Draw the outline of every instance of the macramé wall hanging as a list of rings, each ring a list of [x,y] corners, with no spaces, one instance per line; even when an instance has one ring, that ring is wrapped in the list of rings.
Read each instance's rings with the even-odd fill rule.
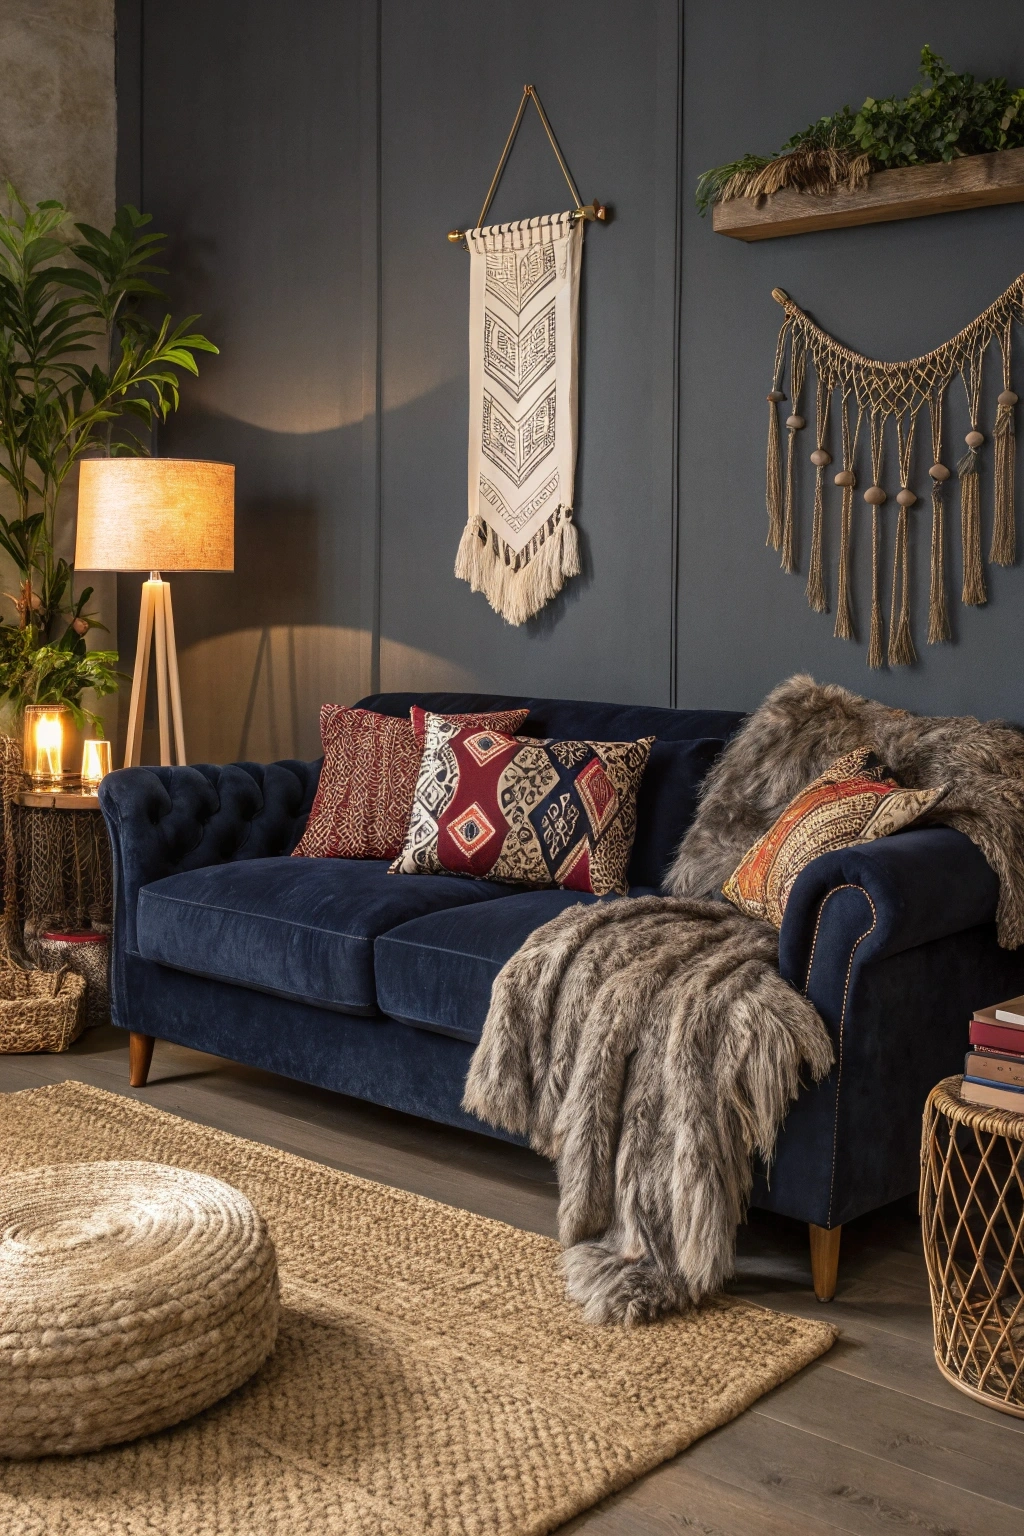
[[[853,352],[818,327],[780,288],[772,293],[786,313],[778,340],[769,404],[767,475],[768,545],[780,552],[782,569],[796,571],[795,457],[806,420],[801,411],[803,394],[814,390],[814,447],[809,456],[816,473],[806,595],[813,611],[828,612],[823,556],[824,476],[833,459],[827,443],[837,444],[841,465],[833,479],[841,494],[835,636],[855,639],[851,585],[851,553],[858,448],[870,465],[870,481],[862,493],[871,518],[871,591],[868,666],[905,665],[917,660],[910,625],[909,559],[911,510],[919,499],[910,486],[912,453],[918,429],[930,434],[932,512],[928,644],[950,639],[944,556],[946,503],[954,473],[958,481],[963,567],[962,603],[980,606],[987,601],[982,544],[979,483],[985,457],[994,464],[994,519],[989,561],[1006,566],[1015,562],[1014,482],[1016,393],[1011,389],[1011,343],[1013,322],[1024,323],[1024,274],[981,315],[956,336],[932,352],[906,362],[882,363]],[[882,546],[886,438],[897,453],[893,473],[898,480],[888,642],[884,640]],[[952,470],[944,460],[944,407],[949,386],[958,375],[964,385],[970,422],[963,453]],[[1002,382],[988,454],[979,418],[983,362],[993,343],[1001,352]],[[780,406],[788,399],[786,461],[781,451]],[[814,371],[813,387],[807,381],[808,364]]]
[[[573,499],[577,433],[578,308],[584,222],[607,217],[607,210],[596,202],[584,208],[534,87],[526,84],[512,128],[474,230],[449,232],[448,239],[470,251],[470,410],[468,475],[469,513],[456,558],[455,575],[486,596],[492,607],[514,626],[522,624],[540,610],[580,568]],[[485,228],[484,221],[525,112],[532,98],[575,201],[574,210]]]

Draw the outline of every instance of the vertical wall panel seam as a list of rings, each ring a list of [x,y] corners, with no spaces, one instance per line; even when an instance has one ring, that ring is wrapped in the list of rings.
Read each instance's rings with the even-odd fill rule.
[[[653,237],[654,347],[652,351],[650,452],[651,484],[651,527],[656,530],[657,548],[652,579],[661,589],[651,607],[651,622],[657,626],[652,638],[652,655],[659,677],[647,696],[650,701],[676,706],[678,689],[680,455],[681,451],[681,182],[682,0],[658,0],[654,13],[655,102],[652,123],[654,144]]]
[[[383,535],[383,496],[382,492],[383,444],[383,254],[382,246],[383,194],[382,101],[383,1],[376,0],[375,35],[376,70],[375,75],[375,254],[376,281],[375,374],[375,483],[376,487],[374,529],[374,627],[372,649],[372,687],[376,692],[380,687],[381,619],[383,578],[382,563]]]
[[[683,0],[677,0],[675,49],[676,67],[675,112],[675,209],[672,343],[673,355],[672,378],[672,477],[671,484],[669,704],[678,708],[678,649],[680,573],[679,568],[679,530],[681,487],[681,418],[682,216],[683,182],[682,128],[683,123]]]
[[[382,348],[383,308],[382,207],[382,0],[363,0],[360,87],[366,98],[361,115],[360,215],[363,240],[369,244],[362,258],[362,408],[363,412],[361,517],[360,601],[361,623],[366,635],[361,691],[377,692],[380,685],[380,626],[382,587],[382,433],[383,369]]]

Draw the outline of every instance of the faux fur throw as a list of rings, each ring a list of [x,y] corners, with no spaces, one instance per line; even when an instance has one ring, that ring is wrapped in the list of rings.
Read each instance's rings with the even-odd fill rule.
[[[469,1071],[463,1106],[488,1122],[528,1137],[533,1147],[557,1162],[560,1191],[559,1225],[568,1289],[591,1321],[645,1322],[720,1288],[734,1267],[735,1226],[743,1218],[751,1186],[751,1154],[769,1157],[788,1105],[798,1089],[803,1066],[818,1080],[832,1064],[831,1042],[814,1007],[779,977],[777,931],[721,902],[646,897],[573,906],[535,932],[497,975],[482,1038]]]
[[[997,917],[999,944],[1012,949],[1024,942],[1024,732],[1000,721],[983,723],[971,717],[923,717],[864,699],[837,685],[820,685],[800,674],[777,687],[743,726],[707,776],[697,816],[681,845],[665,887],[677,896],[704,896],[718,891],[752,843],[770,828],[793,796],[840,756],[857,747],[870,746],[905,788],[950,787],[926,819],[959,829],[977,845],[1000,880]]]

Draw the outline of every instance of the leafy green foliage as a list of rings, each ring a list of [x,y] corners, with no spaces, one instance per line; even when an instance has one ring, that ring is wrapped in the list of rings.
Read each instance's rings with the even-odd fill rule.
[[[0,697],[28,703],[41,688],[37,702],[67,702],[74,710],[83,687],[109,693],[117,686],[114,653],[86,652],[84,633],[98,623],[85,607],[91,588],[75,600],[73,567],[54,550],[57,501],[69,475],[85,454],[148,454],[150,430],[179,407],[181,371],[198,374],[197,353],[217,353],[217,347],[193,328],[197,315],[175,324],[170,314],[154,324],[144,309],[165,297],[153,280],[166,272],[157,262],[166,237],[149,231],[150,218],[129,205],[119,210],[110,233],[80,222],[68,231],[69,211],[54,199],[30,207],[8,183],[8,212],[0,212],[0,478],[13,490],[18,516],[0,519],[0,546],[16,565],[21,589],[9,595],[18,613],[17,629],[0,622]],[[11,638],[12,633],[24,635],[24,655]],[[25,660],[34,645],[40,661]],[[67,697],[52,696],[66,686]]]
[[[868,170],[883,169],[926,163],[947,162],[962,156],[1024,146],[1024,88],[1011,89],[1002,77],[979,81],[968,73],[957,74],[926,44],[920,62],[921,79],[904,98],[867,99],[856,114],[848,106],[795,134],[774,156],[750,156],[704,173],[698,180],[695,199],[702,214],[720,198],[760,191],[755,178],[774,163],[806,151],[837,151],[851,162],[866,155]],[[784,168],[777,185],[799,184],[785,177]]]
[[[102,650],[87,651],[83,640],[70,626],[62,642],[40,644],[32,628],[3,623],[0,627],[0,700],[7,700],[18,712],[30,703],[66,705],[79,728],[88,724],[102,735],[102,721],[81,703],[83,692],[91,689],[98,697],[116,692],[123,677],[116,670],[117,652]]]

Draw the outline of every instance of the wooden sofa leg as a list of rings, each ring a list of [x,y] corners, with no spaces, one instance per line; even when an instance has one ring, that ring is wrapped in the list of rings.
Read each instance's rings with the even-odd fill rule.
[[[837,1280],[841,1233],[843,1227],[825,1228],[809,1223],[809,1236],[813,1287],[818,1302],[830,1302],[834,1296]]]
[[[154,1049],[155,1036],[130,1031],[129,1038],[129,1082],[131,1087],[142,1087],[146,1086]]]

